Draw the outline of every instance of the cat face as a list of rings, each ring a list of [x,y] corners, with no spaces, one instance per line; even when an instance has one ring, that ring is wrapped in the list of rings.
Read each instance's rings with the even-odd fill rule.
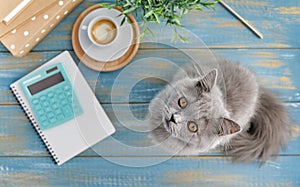
[[[213,70],[201,79],[194,79],[188,78],[182,79],[167,87],[164,92],[165,100],[165,105],[162,116],[163,125],[165,128],[172,136],[190,144],[211,148],[212,144],[217,144],[218,140],[218,137],[234,133],[240,131],[240,126],[231,120],[224,118],[222,110],[216,110],[213,108],[222,108],[221,103],[216,107],[217,102],[222,100],[222,95],[218,95],[215,90],[213,90],[216,84],[217,76],[217,70]]]

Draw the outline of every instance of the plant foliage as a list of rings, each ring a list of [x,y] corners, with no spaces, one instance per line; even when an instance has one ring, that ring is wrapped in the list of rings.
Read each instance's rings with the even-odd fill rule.
[[[151,34],[153,35],[152,31],[148,28],[148,23],[153,22],[159,24],[162,22],[169,26],[172,26],[174,29],[174,36],[184,42],[187,40],[177,32],[176,28],[182,28],[181,20],[183,16],[192,10],[197,10],[201,11],[204,8],[213,8],[214,4],[220,0],[116,0],[114,4],[100,4],[104,7],[109,8],[114,8],[118,6],[124,11],[121,13],[125,15],[124,20],[121,22],[124,23],[125,19],[129,20],[127,17],[128,14],[133,14],[138,19],[138,15],[142,21],[141,25],[143,29],[141,33],[141,39],[147,34]]]

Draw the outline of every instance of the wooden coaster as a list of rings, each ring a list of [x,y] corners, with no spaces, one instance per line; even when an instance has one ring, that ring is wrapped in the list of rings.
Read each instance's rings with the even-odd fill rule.
[[[128,15],[129,20],[130,19],[132,27],[133,27],[133,40],[127,52],[121,57],[117,59],[112,61],[104,62],[98,61],[88,56],[83,50],[80,45],[78,37],[79,28],[82,21],[85,17],[86,16],[92,11],[99,8],[103,7],[97,4],[96,4],[83,11],[77,19],[73,27],[72,34],[72,45],[77,56],[81,61],[83,63],[90,68],[97,71],[107,72],[109,71],[113,71],[121,68],[128,64],[136,54],[139,47],[139,42],[140,44],[139,37],[139,28],[137,23],[135,19],[132,15]],[[121,11],[120,8],[115,8],[120,11]]]

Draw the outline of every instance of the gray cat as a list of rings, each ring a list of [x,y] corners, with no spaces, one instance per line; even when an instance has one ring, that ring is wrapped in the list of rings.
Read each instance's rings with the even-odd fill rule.
[[[249,70],[237,64],[224,60],[220,60],[216,69],[211,69],[205,73],[192,65],[176,74],[171,84],[166,86],[151,102],[149,107],[150,113],[150,123],[153,127],[151,135],[155,141],[171,152],[181,155],[197,155],[201,153],[206,152],[219,146],[223,147],[225,152],[231,154],[236,161],[252,161],[258,158],[263,163],[271,156],[278,153],[280,147],[285,145],[290,131],[290,121],[283,105],[272,93],[258,85],[255,75]]]

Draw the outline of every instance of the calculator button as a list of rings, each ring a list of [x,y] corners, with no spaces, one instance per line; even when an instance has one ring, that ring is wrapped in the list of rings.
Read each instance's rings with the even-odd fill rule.
[[[49,100],[51,103],[55,103],[56,101],[56,99],[54,98],[52,98]]]
[[[62,114],[62,110],[61,109],[57,109],[57,111],[56,109],[54,113],[57,115]]]
[[[44,114],[45,112],[42,110],[38,110],[37,113],[39,116]]]
[[[64,115],[62,114],[60,114],[56,116],[56,119],[59,121],[64,119]]]
[[[61,94],[57,97],[61,100],[65,99],[65,96],[62,94]]]
[[[46,100],[46,96],[43,95],[39,98],[43,101]]]
[[[42,121],[46,121],[47,120],[46,116],[41,116],[40,119]]]
[[[67,105],[68,103],[69,102],[65,99],[66,100],[62,100],[61,104],[63,105]]]
[[[70,96],[73,94],[69,91],[68,91],[64,93],[66,94],[65,95],[69,97]]]
[[[47,129],[59,125],[75,117],[75,115],[82,113],[82,110],[73,90],[71,85],[64,83],[56,87],[56,89],[50,90],[43,95],[38,98],[31,100],[32,107],[38,119],[39,124],[42,130]]]
[[[52,113],[48,113],[47,116],[49,118],[53,118],[54,116],[55,115],[51,112]]]
[[[59,108],[60,107],[56,104],[52,104],[52,108],[55,109]]]
[[[40,102],[39,101],[38,99],[34,99],[33,101],[32,99],[32,104],[36,105]]]
[[[49,107],[46,107],[45,110],[47,112],[51,112],[53,110]]]
[[[47,101],[46,101],[41,104],[45,107],[47,107],[51,104]]]
[[[50,125],[48,121],[44,120],[46,121],[42,121],[42,126],[44,127],[48,127]]]
[[[50,123],[55,123],[56,122],[56,118],[51,118],[50,121]]]
[[[63,108],[64,114],[68,116],[72,114],[72,110],[71,107],[67,106]]]
[[[41,110],[42,109],[41,105],[35,105],[34,108],[36,110]]]
[[[50,98],[52,98],[54,95],[54,93],[52,92],[50,92],[46,95]]]

